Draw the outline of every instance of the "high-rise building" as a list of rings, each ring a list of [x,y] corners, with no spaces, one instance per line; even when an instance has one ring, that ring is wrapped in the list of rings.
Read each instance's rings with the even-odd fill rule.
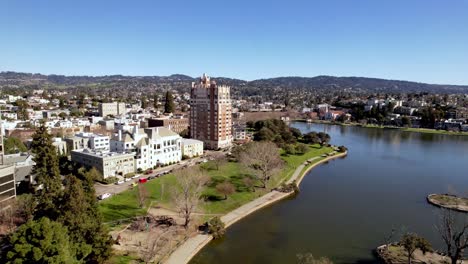
[[[190,105],[190,137],[196,139],[203,141],[206,149],[220,149],[230,147],[232,143],[232,131],[230,87],[221,85],[218,86],[215,81],[210,79],[206,74],[203,74],[198,83],[192,82]]]

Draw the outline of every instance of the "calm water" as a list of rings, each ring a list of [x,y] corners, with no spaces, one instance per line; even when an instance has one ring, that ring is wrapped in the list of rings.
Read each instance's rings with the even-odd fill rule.
[[[443,193],[454,190],[460,194],[468,194],[468,137],[424,134],[390,130],[334,126],[314,124],[295,123],[291,125],[298,128],[303,132],[314,131],[325,131],[331,135],[333,145],[346,145],[349,149],[349,156],[319,166],[310,172],[301,184],[301,193],[295,197],[263,209],[244,219],[229,228],[224,239],[212,242],[193,259],[192,263],[295,263],[297,253],[311,253],[315,256],[327,256],[336,263],[372,263],[376,262],[371,250],[382,243],[392,228],[415,232],[428,238],[436,248],[441,248],[440,240],[434,226],[437,221],[437,209],[425,202],[426,195],[430,193]]]

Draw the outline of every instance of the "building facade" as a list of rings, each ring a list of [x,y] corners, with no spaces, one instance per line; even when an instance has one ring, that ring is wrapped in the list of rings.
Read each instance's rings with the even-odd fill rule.
[[[189,120],[186,118],[152,118],[148,119],[148,126],[149,128],[154,127],[164,127],[169,129],[177,133],[180,133],[185,130],[188,129],[189,124]]]
[[[218,149],[231,147],[232,141],[232,131],[230,87],[218,85],[205,74],[204,74],[198,83],[192,82],[190,105],[190,134],[191,138],[203,141],[206,148],[211,149]]]
[[[108,136],[92,133],[82,132],[76,134],[72,137],[65,139],[69,150],[78,150],[87,148],[100,151],[106,150],[110,150],[110,137]]]
[[[135,168],[134,153],[120,153],[114,152],[96,151],[88,149],[82,150],[75,150],[71,152],[71,160],[87,167],[94,167],[101,172],[104,178],[118,176],[123,176],[129,173],[135,173]]]
[[[105,117],[111,115],[115,116],[125,114],[126,112],[126,107],[125,103],[114,102],[112,103],[103,103],[99,104],[99,114],[101,117]]]
[[[9,204],[16,196],[15,172],[15,166],[13,165],[0,165],[0,210],[4,208],[9,206]]]
[[[118,152],[135,152],[135,166],[136,170],[144,170],[153,168],[157,166],[180,162],[182,158],[181,145],[181,137],[176,133],[164,127],[160,127],[141,129],[137,126],[134,126],[132,131],[119,130],[118,133],[113,136],[110,142],[111,151]]]
[[[192,139],[188,139],[182,138],[182,156],[185,158],[190,158],[199,156],[203,155],[203,141]]]

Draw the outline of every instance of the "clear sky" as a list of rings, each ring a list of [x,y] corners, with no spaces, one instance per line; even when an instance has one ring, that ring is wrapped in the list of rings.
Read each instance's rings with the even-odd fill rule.
[[[206,72],[213,76],[223,76],[250,80],[260,78],[283,76],[311,76],[322,75],[374,77],[449,84],[468,84],[468,0],[290,0],[286,1],[266,0],[155,0],[151,1],[57,0],[0,0],[0,72],[8,70],[49,74],[82,75],[167,75],[178,73],[196,76]]]

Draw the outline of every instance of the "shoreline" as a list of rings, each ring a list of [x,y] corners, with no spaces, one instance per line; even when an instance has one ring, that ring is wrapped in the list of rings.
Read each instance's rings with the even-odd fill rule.
[[[250,202],[239,207],[221,217],[221,219],[225,224],[225,229],[237,222],[255,212],[259,210],[284,199],[294,194],[294,191],[286,193],[276,191],[272,191]],[[175,250],[172,253],[167,259],[162,261],[162,263],[169,264],[176,264],[189,263],[191,259],[203,249],[213,238],[213,236],[208,234],[198,234],[188,239],[180,246]],[[348,154],[348,150],[322,159],[312,164],[308,164],[307,160],[297,167],[292,177],[286,181],[291,184],[295,180],[298,187],[307,173],[317,166],[334,159],[344,157]]]
[[[310,122],[308,122],[304,119],[296,119],[291,122],[311,123],[320,124],[324,124],[342,126],[355,126],[365,128],[389,129],[399,130],[405,132],[410,132],[428,134],[450,135],[455,136],[468,136],[468,132],[455,132],[444,130],[439,130],[427,128],[411,128],[391,126],[369,125],[365,125],[357,123],[344,123],[322,120],[313,120]]]
[[[444,196],[448,196],[452,197],[456,199],[464,199],[462,198],[457,196],[441,194],[429,194],[427,197],[427,199],[428,203],[438,207],[456,211],[464,213],[468,213],[468,207],[463,205],[451,204],[444,204],[433,198],[433,197],[441,195]]]

